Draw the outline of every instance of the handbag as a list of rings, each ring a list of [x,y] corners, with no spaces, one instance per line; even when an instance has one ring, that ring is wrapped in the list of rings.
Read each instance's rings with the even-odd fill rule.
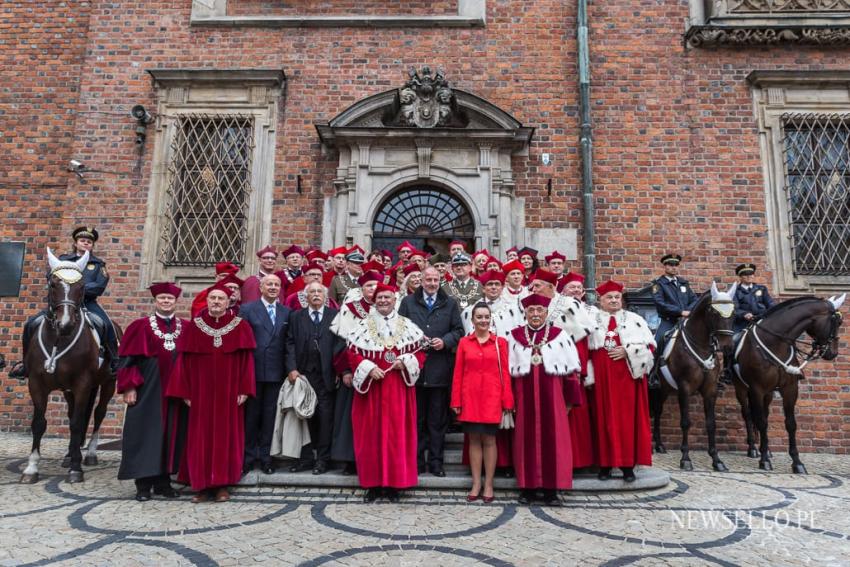
[[[513,414],[510,410],[503,410],[501,421],[499,425],[499,429],[513,429],[515,425]],[[503,388],[503,382],[500,351],[498,339],[499,339],[498,335],[495,340],[496,346],[498,370],[499,374],[500,384]]]

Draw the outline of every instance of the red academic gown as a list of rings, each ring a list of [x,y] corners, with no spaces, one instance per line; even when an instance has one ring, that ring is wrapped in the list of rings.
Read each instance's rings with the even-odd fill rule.
[[[402,489],[414,486],[418,483],[417,460],[417,409],[415,388],[406,384],[400,370],[386,373],[384,380],[376,381],[367,378],[362,387],[369,390],[365,393],[356,392],[352,405],[352,420],[355,458],[360,485],[364,488],[385,487]],[[363,353],[350,346],[348,350],[349,360],[354,370],[366,358]],[[369,353],[368,359],[384,371],[392,365],[384,360],[384,352]],[[421,369],[424,364],[425,356],[421,351],[415,354]],[[396,355],[400,354],[399,349],[391,349]]]
[[[572,473],[573,463],[567,406],[580,404],[580,385],[575,373],[562,376],[547,373],[543,364],[531,365],[530,373],[513,379],[515,405],[516,409],[513,448],[513,458],[517,484],[519,489],[549,489],[566,490],[572,488]],[[513,338],[522,346],[529,347],[522,326],[512,330]],[[531,333],[532,340],[536,343],[541,342],[544,329]],[[549,340],[555,339],[563,330],[557,327],[551,327]]]
[[[583,387],[578,390],[581,397],[581,404],[573,408],[569,414],[569,419],[574,468],[582,468],[597,465],[596,435],[593,411],[594,398],[593,389]],[[587,376],[587,365],[589,358],[589,351],[587,337],[577,341],[576,346],[581,364],[581,376]]]
[[[201,311],[207,307],[207,296],[209,292],[209,288],[205,288],[198,293],[194,298],[191,304],[191,309],[190,313],[193,318],[197,316]]]
[[[254,361],[253,354],[256,345],[250,325],[244,320],[222,338],[221,346],[215,347],[213,338],[200,330],[194,321],[184,327],[184,337],[167,391],[168,396],[190,400],[187,465],[188,480],[194,490],[236,484],[240,479],[244,448],[244,405],[237,405],[238,395],[255,395]],[[205,311],[200,318],[213,329],[222,329],[236,317],[230,311],[216,321]]]
[[[595,378],[595,422],[598,438],[598,464],[603,467],[632,467],[636,465],[651,465],[651,435],[649,422],[647,381],[643,379],[635,380],[630,373],[626,359],[612,360],[604,347],[591,352]],[[616,320],[611,316],[607,331],[616,331]],[[621,345],[619,335],[614,334],[613,338],[617,345]]]
[[[293,311],[308,307],[306,293],[300,294],[299,292],[303,291],[303,285],[300,290],[296,292],[287,295],[283,305]],[[339,309],[338,304],[332,299],[326,296],[325,307],[329,307],[335,309]],[[297,286],[297,280],[296,283],[292,287]]]
[[[117,374],[117,391],[121,393],[133,389],[137,390],[137,403],[127,408],[122,436],[122,458],[118,474],[118,479],[135,479],[174,473],[180,468],[185,468],[186,407],[181,401],[165,397],[177,351],[164,348],[164,339],[157,337],[151,327],[150,320],[146,317],[132,322],[124,332],[118,354],[124,360]],[[188,325],[188,321],[174,318],[170,329],[166,327],[164,318],[156,317],[155,323],[162,333],[175,333],[178,320],[183,331]],[[179,345],[183,340],[182,330],[174,342]]]

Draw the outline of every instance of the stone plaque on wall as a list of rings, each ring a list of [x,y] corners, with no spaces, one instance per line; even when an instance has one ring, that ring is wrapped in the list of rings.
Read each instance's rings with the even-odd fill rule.
[[[569,260],[573,261],[578,259],[577,248],[577,233],[576,229],[570,228],[549,228],[541,229],[525,228],[525,245],[534,248],[540,252],[540,257],[544,256],[553,250],[557,250],[565,255]]]
[[[22,270],[25,251],[25,244],[22,242],[2,242],[0,245],[0,296],[5,297],[19,297],[22,274]]]

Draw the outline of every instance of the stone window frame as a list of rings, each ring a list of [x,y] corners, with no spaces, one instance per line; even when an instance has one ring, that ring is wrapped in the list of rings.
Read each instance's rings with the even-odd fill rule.
[[[172,157],[172,142],[177,132],[178,118],[182,115],[200,114],[217,115],[237,114],[254,116],[254,151],[251,176],[253,185],[248,204],[244,273],[254,273],[258,268],[258,262],[253,251],[271,239],[276,132],[286,79],[284,71],[271,69],[243,70],[153,69],[148,71],[152,78],[156,101],[151,173],[141,261],[140,288],[144,289],[156,281],[174,281],[191,291],[205,286],[215,278],[212,267],[186,266],[165,266],[161,258],[162,246],[161,237],[165,220],[166,191],[169,185],[169,167]]]
[[[264,14],[233,16],[227,14],[227,0],[193,0],[190,22],[194,26],[267,27],[484,27],[486,23],[486,0],[457,0],[457,15],[436,14],[432,15],[301,15],[279,16]]]
[[[850,113],[850,72],[830,71],[799,72],[793,71],[753,71],[748,75],[747,80],[752,89],[763,169],[768,241],[768,257],[773,270],[773,286],[777,294],[791,294],[840,292],[850,290],[850,276],[795,275],[788,206],[784,191],[785,167],[783,155],[784,128],[780,117],[788,113],[824,114],[839,113]]]
[[[766,1],[764,7],[754,6],[747,9],[734,9],[733,3],[741,0],[689,0],[689,14],[685,24],[684,40],[686,45],[693,48],[726,45],[753,45],[782,43],[820,45],[850,45],[850,7],[838,9],[808,10],[800,8],[771,10]]]

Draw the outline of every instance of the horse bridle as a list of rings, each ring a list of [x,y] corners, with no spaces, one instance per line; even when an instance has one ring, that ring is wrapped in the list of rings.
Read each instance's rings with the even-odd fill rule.
[[[694,341],[688,336],[686,328],[687,322],[687,318],[682,322],[681,331],[685,345],[690,353],[700,364],[706,370],[712,370],[715,366],[715,357],[720,348],[718,335],[730,336],[734,336],[734,331],[725,329],[712,329],[709,335],[709,352],[708,356],[705,360],[697,353],[692,345]],[[723,300],[721,301],[712,301],[710,306],[716,310],[723,318],[731,317],[731,314],[727,316],[723,314],[722,310],[715,308],[715,304],[730,304],[734,307],[734,302]]]
[[[830,345],[837,337],[839,328],[842,322],[842,315],[839,311],[835,310],[830,316],[830,331],[826,340],[821,342],[813,338],[810,342],[800,338],[789,338],[776,332],[758,325],[761,320],[755,322],[750,326],[757,343],[769,354],[769,359],[773,359],[788,372],[795,373],[789,369],[790,362],[795,359],[797,352],[804,356],[802,362],[794,369],[799,373],[809,362],[823,357]],[[764,332],[778,339],[791,347],[791,355],[787,361],[783,363],[758,337],[757,330]],[[801,346],[808,347],[808,352],[800,347]]]
[[[47,317],[51,322],[52,326],[56,326],[56,310],[64,305],[72,308],[79,313],[82,309],[82,299],[79,303],[69,299],[67,299],[68,288],[66,288],[66,299],[61,300],[54,304],[49,297],[48,306]],[[63,286],[69,286],[69,284],[60,278],[59,279]]]

